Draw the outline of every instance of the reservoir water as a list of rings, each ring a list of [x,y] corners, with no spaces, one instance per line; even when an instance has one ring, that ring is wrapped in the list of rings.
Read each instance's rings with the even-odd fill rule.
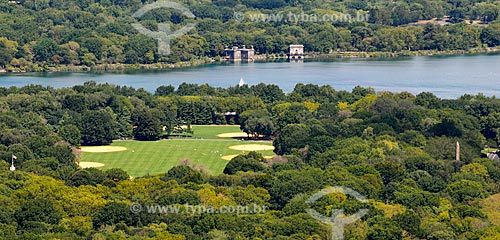
[[[308,61],[300,63],[288,62],[261,62],[232,64],[228,63],[220,64],[212,64],[195,67],[156,71],[135,71],[128,73],[14,73],[0,74],[0,87],[21,86],[32,84],[38,84],[57,88],[78,85],[91,80],[101,83],[132,86],[154,92],[157,87],[163,85],[170,85],[177,86],[183,82],[201,84],[205,83],[217,87],[225,87],[237,85],[242,77],[248,85],[254,85],[261,82],[276,84],[286,92],[291,92],[297,83],[311,83],[321,85],[330,85],[337,90],[349,90],[358,85],[365,87],[372,87],[379,91],[408,91],[415,94],[425,91],[432,92],[441,98],[455,98],[466,94],[473,94],[482,93],[489,96],[495,95],[500,97],[500,54],[484,54],[482,55],[471,55],[431,57],[415,57],[386,59],[343,59],[327,61]]]

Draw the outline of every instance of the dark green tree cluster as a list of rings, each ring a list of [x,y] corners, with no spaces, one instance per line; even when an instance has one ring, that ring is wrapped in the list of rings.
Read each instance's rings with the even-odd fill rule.
[[[500,235],[497,213],[500,196],[500,162],[487,159],[481,152],[485,145],[498,146],[500,99],[480,95],[465,95],[456,99],[441,99],[430,93],[377,93],[371,88],[356,87],[351,91],[338,91],[329,86],[297,84],[293,91],[285,94],[276,85],[237,86],[224,89],[206,85],[184,84],[178,87],[162,86],[153,94],[141,89],[89,82],[70,88],[57,89],[32,85],[19,88],[0,88],[0,158],[0,186],[3,206],[0,210],[0,238],[17,239],[137,239],[320,239],[329,237],[329,228],[306,213],[311,208],[325,216],[330,216],[335,209],[343,209],[346,216],[367,208],[370,212],[359,221],[345,228],[345,238],[353,239],[497,239]],[[127,173],[120,169],[99,170],[94,168],[77,169],[78,145],[83,144],[104,144],[118,138],[156,139],[170,127],[189,122],[227,123],[234,121],[250,134],[266,135],[273,140],[277,156],[267,160],[260,154],[252,152],[233,158],[219,175],[210,175],[185,164],[172,168],[165,174],[130,179]],[[163,214],[158,205],[183,208],[187,204],[208,207],[259,205],[269,211],[255,213],[223,214],[191,213],[184,212]],[[305,201],[315,193],[328,186],[345,186],[358,192],[370,200],[364,203],[342,193],[329,194],[310,204]],[[252,126],[252,122],[268,122],[272,129],[268,135]],[[12,154],[16,156],[17,171],[8,171]],[[456,141],[461,145],[460,161],[456,160],[455,151]],[[226,112],[238,112],[237,117],[220,114]]]

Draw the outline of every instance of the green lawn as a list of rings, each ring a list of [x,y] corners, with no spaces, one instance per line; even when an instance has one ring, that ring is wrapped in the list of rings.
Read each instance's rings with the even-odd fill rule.
[[[483,154],[489,154],[487,153],[498,151],[498,149],[494,148],[486,148],[481,151]]]
[[[219,134],[233,132],[242,132],[239,127],[239,125],[224,125],[220,126],[216,125],[194,125],[193,124],[192,129],[194,132],[193,138],[211,139],[215,139],[220,138],[216,136]]]
[[[236,124],[231,126],[192,126],[194,133],[193,138],[181,138],[146,142],[140,141],[116,141],[110,146],[122,146],[127,148],[127,151],[103,153],[92,153],[86,152],[82,154],[81,162],[97,162],[106,164],[99,169],[120,168],[126,171],[132,176],[137,177],[164,173],[184,159],[190,159],[193,164],[203,164],[211,174],[218,174],[222,172],[228,161],[220,158],[222,156],[239,154],[243,151],[232,150],[228,148],[233,145],[250,144],[257,144],[272,145],[272,142],[241,141],[230,138],[221,138],[217,137],[218,134],[232,132],[242,132]],[[275,154],[271,151],[258,151],[265,156],[272,156]]]

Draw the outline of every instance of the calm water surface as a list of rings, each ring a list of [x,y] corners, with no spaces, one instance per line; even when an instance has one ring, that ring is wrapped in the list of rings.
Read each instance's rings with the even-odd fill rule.
[[[207,83],[216,87],[225,87],[237,85],[241,77],[250,86],[261,82],[277,84],[286,92],[292,91],[296,83],[310,83],[322,85],[330,85],[339,90],[350,90],[355,86],[372,87],[379,91],[408,91],[415,94],[425,91],[430,91],[443,98],[455,98],[467,93],[472,94],[483,93],[490,96],[495,95],[500,97],[500,54],[492,55],[477,55],[434,57],[419,57],[388,59],[348,59],[329,61],[315,61],[299,63],[281,62],[263,62],[235,64],[216,64],[197,67],[159,71],[137,71],[129,73],[32,73],[0,74],[0,86],[5,87],[38,84],[57,88],[78,85],[90,80],[103,83],[132,86],[136,88],[143,88],[152,92],[159,86],[170,84],[176,86],[183,82],[200,84]]]

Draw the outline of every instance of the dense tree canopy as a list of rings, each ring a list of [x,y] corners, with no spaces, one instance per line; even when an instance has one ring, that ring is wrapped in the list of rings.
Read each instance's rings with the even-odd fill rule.
[[[249,239],[320,239],[329,237],[329,228],[307,214],[305,209],[311,208],[328,217],[333,209],[343,209],[347,215],[364,208],[370,213],[344,230],[347,239],[494,239],[499,235],[497,218],[500,174],[500,162],[491,160],[481,153],[485,145],[498,146],[500,100],[495,97],[465,95],[457,99],[440,99],[430,92],[421,94],[377,92],[370,88],[357,87],[350,91],[337,91],[333,87],[299,83],[292,92],[286,94],[274,85],[238,86],[227,88],[215,88],[208,85],[184,84],[176,88],[172,86],[159,87],[155,95],[141,89],[88,82],[71,88],[57,89],[33,85],[22,87],[0,88],[0,168],[0,185],[3,207],[0,211],[0,238],[19,239],[78,239],[137,238],[166,239]],[[78,168],[79,146],[108,144],[117,139],[134,138],[147,141],[165,137],[176,137],[181,125],[191,123],[236,124],[249,133],[267,135],[278,155],[268,160],[255,151],[234,157],[220,173],[207,174],[201,167],[189,165],[188,160],[160,175],[131,178],[121,169]],[[185,204],[208,207],[261,206],[269,211],[256,214],[172,214],[151,213],[157,205],[185,207]],[[313,204],[306,203],[306,199],[326,186],[342,186],[351,188],[369,199],[368,203],[361,203],[344,194],[330,194],[319,199]],[[252,121],[264,119],[273,131],[261,132]],[[16,172],[8,171],[12,155],[16,155]],[[456,161],[456,141],[461,145],[460,161]],[[283,95],[271,99],[263,90]],[[237,115],[226,116],[227,111]]]
[[[361,51],[372,52],[392,52],[428,50],[466,50],[488,46],[492,47],[500,45],[498,17],[500,8],[498,1],[452,1],[440,0],[400,1],[396,2],[384,1],[367,2],[358,0],[328,2],[324,1],[244,0],[216,1],[183,1],[184,5],[195,14],[196,19],[189,19],[169,9],[154,10],[137,19],[131,15],[145,5],[155,1],[85,1],[76,0],[62,1],[15,1],[1,0],[0,8],[0,67],[12,71],[45,71],[59,65],[80,66],[108,68],[110,64],[139,64],[187,62],[222,57],[225,46],[238,45],[253,45],[258,54],[286,54],[288,44],[303,43],[307,52],[324,53]],[[157,52],[157,40],[141,34],[130,25],[137,22],[155,32],[160,23],[171,24],[172,30],[191,22],[197,27],[187,34],[171,41],[171,54],[165,57]],[[254,86],[260,90],[258,95],[266,103],[278,101],[283,98],[283,93],[276,92],[276,86]],[[420,20],[440,19],[449,16],[445,25],[416,23]],[[305,21],[290,19],[290,13],[297,18],[309,16]],[[333,21],[321,21],[323,16],[330,16]],[[243,14],[241,18],[236,17],[235,12]],[[316,16],[317,21],[310,20],[311,16]]]

